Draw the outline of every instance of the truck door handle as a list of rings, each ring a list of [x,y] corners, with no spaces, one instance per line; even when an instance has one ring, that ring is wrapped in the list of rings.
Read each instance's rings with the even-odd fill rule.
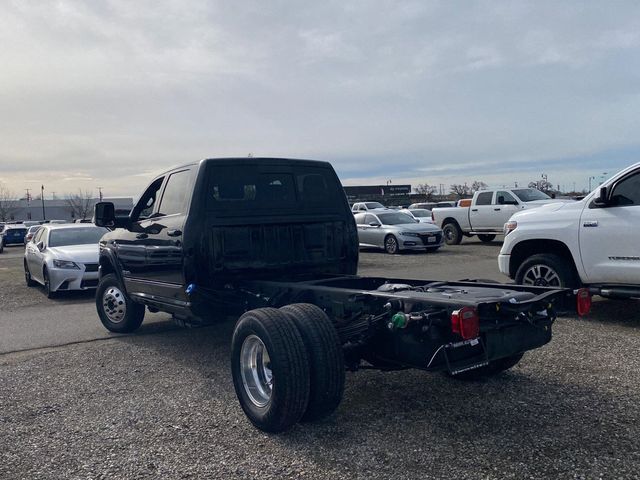
[[[145,233],[140,233],[136,235],[136,239],[144,239],[148,238],[148,235]]]
[[[168,236],[172,237],[176,237],[182,235],[182,231],[178,229],[172,229],[174,230],[169,230],[167,233]]]
[[[479,211],[477,210],[479,209],[473,209],[470,211],[475,212]]]
[[[499,211],[502,209],[498,208],[494,208],[494,211]]]

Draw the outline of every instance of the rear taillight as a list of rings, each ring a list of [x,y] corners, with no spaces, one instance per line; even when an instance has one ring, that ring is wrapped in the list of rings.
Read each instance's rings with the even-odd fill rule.
[[[583,316],[587,315],[590,311],[591,307],[591,296],[589,290],[585,288],[582,288],[577,291],[576,300],[576,306],[577,312],[579,316]]]
[[[465,307],[461,309],[454,311],[451,316],[451,320],[452,332],[459,335],[466,340],[476,338],[479,336],[480,325],[478,311],[472,307]]]

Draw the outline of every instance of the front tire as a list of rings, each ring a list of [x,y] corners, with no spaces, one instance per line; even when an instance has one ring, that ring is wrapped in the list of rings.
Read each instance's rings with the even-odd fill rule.
[[[486,243],[492,242],[496,237],[496,235],[494,234],[479,234],[478,237],[481,242]]]
[[[515,280],[517,284],[548,287],[567,288],[572,288],[578,286],[579,282],[572,266],[567,260],[557,255],[551,254],[537,254],[528,258],[521,264],[516,273]]]
[[[234,329],[231,350],[231,362],[233,382],[237,397],[243,410],[249,419],[258,429],[268,432],[280,432],[290,428],[301,419],[307,409],[310,387],[309,359],[304,342],[295,324],[286,313],[273,308],[259,308],[247,312],[240,317]]]
[[[44,267],[43,272],[43,281],[45,293],[47,296],[47,298],[51,299],[55,298],[56,294],[56,292],[51,289],[51,283],[48,271],[46,267]]]
[[[333,324],[326,314],[316,305],[300,303],[290,305],[280,308],[295,324],[302,338],[309,357],[310,383],[310,391],[307,409],[302,417],[302,421],[312,421],[320,419],[329,415],[339,406],[344,392],[345,372],[344,358],[339,336]]]
[[[127,296],[123,287],[115,274],[108,274],[101,279],[97,289],[95,298],[97,311],[102,323],[109,331],[117,333],[128,333],[137,330],[143,322],[145,311],[145,306],[134,302]]]
[[[447,224],[443,228],[443,235],[445,239],[445,243],[448,245],[458,245],[461,243],[463,234],[461,229],[457,224],[452,222]]]
[[[384,245],[386,253],[391,254],[395,254],[399,252],[399,245],[397,240],[395,236],[393,235],[388,235],[386,238],[385,236]]]
[[[493,377],[513,367],[519,363],[523,357],[525,353],[520,353],[511,356],[491,361],[488,365],[476,369],[470,370],[454,375],[448,375],[453,378],[461,380],[478,380]]]

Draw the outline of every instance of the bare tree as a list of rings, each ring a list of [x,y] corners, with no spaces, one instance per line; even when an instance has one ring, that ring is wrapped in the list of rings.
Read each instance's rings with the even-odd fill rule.
[[[66,202],[71,213],[72,217],[80,219],[89,218],[92,216],[94,204],[93,195],[91,191],[83,191],[79,189],[77,194],[68,194],[66,197]]]
[[[471,192],[476,192],[482,190],[488,189],[488,185],[484,182],[475,180],[472,184],[471,188]]]
[[[11,220],[11,215],[17,205],[17,199],[14,193],[7,187],[2,183],[0,183],[0,221],[7,222],[5,221]]]
[[[460,199],[467,197],[469,197],[471,193],[471,189],[465,183],[464,185],[460,184],[454,184],[450,185],[450,192],[454,194]]]
[[[544,178],[542,179],[537,181],[533,181],[528,184],[529,189],[530,188],[534,188],[546,193],[552,192],[553,190],[553,184],[545,179]]]
[[[427,201],[429,202],[433,200],[436,192],[437,191],[437,187],[424,183],[426,184],[418,184],[415,188],[416,193],[420,194],[425,195]]]

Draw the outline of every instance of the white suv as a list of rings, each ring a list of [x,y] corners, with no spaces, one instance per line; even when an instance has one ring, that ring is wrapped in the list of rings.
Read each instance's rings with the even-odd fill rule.
[[[581,284],[591,286],[592,293],[614,297],[640,297],[640,162],[620,172],[579,202],[551,204],[514,214],[505,225],[505,240],[498,260],[500,271],[512,278],[519,284],[562,287],[576,287]]]

